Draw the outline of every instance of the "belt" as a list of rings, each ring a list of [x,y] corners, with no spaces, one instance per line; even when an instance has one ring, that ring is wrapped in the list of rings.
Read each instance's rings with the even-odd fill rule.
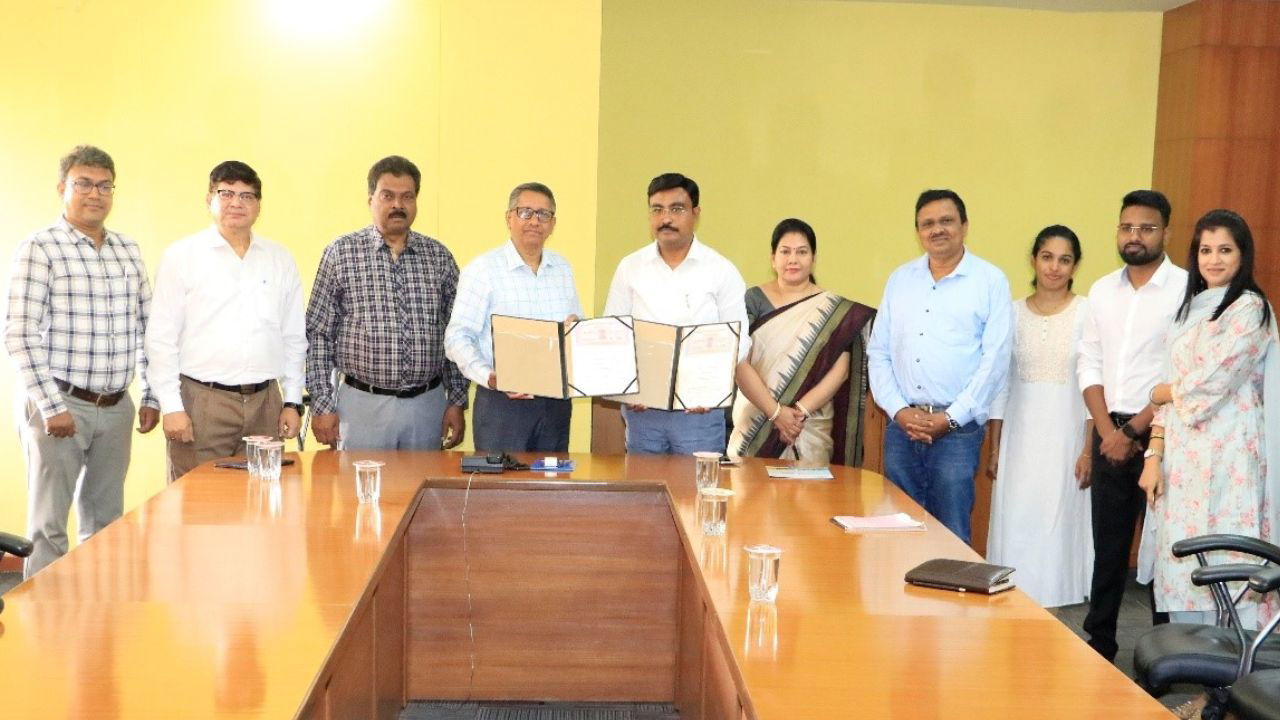
[[[62,380],[54,378],[55,385],[63,392],[73,397],[93,404],[98,407],[110,407],[116,405],[126,394],[125,389],[114,393],[97,393],[74,386]]]
[[[349,376],[344,376],[343,382],[358,390],[369,393],[395,397],[404,399],[416,397],[426,392],[433,390],[441,384],[441,379],[437,377],[427,384],[403,389],[389,389],[372,386]]]
[[[271,380],[268,380],[252,384],[228,385],[215,382],[199,380],[186,375],[181,375],[181,377],[189,380],[203,386],[213,389],[229,392],[237,393],[241,395],[253,395],[266,389],[270,386]]]
[[[911,404],[910,407],[922,410],[930,414],[944,411],[951,405],[949,404]]]

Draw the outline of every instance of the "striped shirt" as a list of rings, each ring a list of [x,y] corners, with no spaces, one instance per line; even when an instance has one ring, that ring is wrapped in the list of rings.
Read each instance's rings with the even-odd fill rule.
[[[64,218],[30,236],[19,245],[13,258],[4,333],[6,346],[27,393],[45,419],[68,410],[54,379],[97,393],[114,393],[128,388],[137,367],[142,383],[142,405],[158,407],[147,382],[143,340],[151,299],[151,289],[138,245],[120,234],[107,230],[100,251],[92,239],[75,229]]]
[[[403,389],[426,385],[439,378],[443,381],[449,404],[466,407],[468,383],[453,363],[445,359],[443,337],[457,289],[459,269],[451,253],[439,241],[411,231],[405,249],[395,262],[381,233],[372,225],[335,239],[323,252],[306,314],[307,340],[307,386],[315,415],[336,412],[334,393],[335,371],[380,388]]]
[[[458,287],[458,294],[445,335],[446,352],[467,378],[481,386],[487,386],[488,377],[494,368],[491,315],[498,314],[535,319],[561,321],[570,315],[582,316],[571,267],[563,256],[544,248],[540,265],[536,274],[525,262],[509,239],[501,246],[479,256],[463,269]]]

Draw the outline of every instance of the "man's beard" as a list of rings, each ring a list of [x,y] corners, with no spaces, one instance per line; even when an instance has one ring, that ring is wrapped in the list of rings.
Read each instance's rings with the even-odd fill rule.
[[[1140,249],[1126,250],[1121,250],[1120,257],[1127,265],[1136,266],[1146,265],[1160,258],[1163,253],[1163,244],[1153,249],[1149,249],[1142,245]]]

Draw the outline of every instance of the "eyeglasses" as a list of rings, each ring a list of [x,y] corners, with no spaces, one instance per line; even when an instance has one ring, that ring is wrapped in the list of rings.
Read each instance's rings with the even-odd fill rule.
[[[1117,227],[1119,235],[1124,236],[1129,236],[1136,232],[1143,238],[1149,238],[1153,236],[1156,231],[1160,229],[1160,226],[1148,224],[1134,225],[1125,223],[1121,223]]]
[[[88,195],[95,186],[101,196],[109,196],[113,194],[115,184],[111,181],[102,181],[95,184],[92,181],[82,178],[72,181],[72,186],[79,195]]]
[[[945,229],[949,230],[960,224],[959,219],[951,216],[945,216],[937,220],[931,219],[926,220],[918,224],[917,229],[921,231],[927,231],[932,230],[935,226],[939,226]]]
[[[215,191],[221,201],[228,202],[238,197],[241,202],[247,204],[251,204],[255,202],[259,199],[259,195],[254,192],[238,192],[228,189],[219,189]]]
[[[681,216],[685,214],[689,211],[688,207],[682,204],[674,204],[668,207],[660,205],[653,205],[649,207],[649,211],[650,215],[657,217],[668,213],[673,216]]]
[[[526,207],[518,207],[513,210],[518,218],[527,221],[536,215],[539,220],[543,222],[550,222],[555,216],[554,211],[546,209],[537,209]]]

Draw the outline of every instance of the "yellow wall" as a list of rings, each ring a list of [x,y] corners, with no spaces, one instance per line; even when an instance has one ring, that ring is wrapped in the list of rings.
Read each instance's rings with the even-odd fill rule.
[[[893,268],[921,252],[912,229],[914,199],[926,187],[953,187],[965,198],[970,214],[970,248],[1005,269],[1018,296],[1029,290],[1030,272],[1024,259],[1039,228],[1061,221],[1076,230],[1086,245],[1078,289],[1115,267],[1114,228],[1123,192],[1150,184],[1161,29],[1160,13],[1065,13],[988,8],[830,1],[729,0],[618,2],[604,3],[601,73],[600,179],[597,309],[601,307],[617,259],[646,241],[645,188],[653,175],[674,169],[697,179],[703,191],[700,237],[735,261],[750,286],[770,279],[769,235],[780,218],[797,215],[813,224],[819,237],[817,276],[825,286],[873,306],[879,303],[884,282]]]
[[[60,0],[14,4],[0,30],[0,154],[4,171],[0,196],[0,253],[6,266],[19,239],[58,216],[57,158],[79,142],[98,144],[115,157],[120,185],[108,226],[130,235],[142,245],[152,275],[165,246],[209,221],[203,203],[209,168],[230,157],[250,162],[264,179],[263,213],[256,229],[292,249],[309,290],[321,249],[333,237],[369,223],[364,179],[371,163],[385,154],[400,153],[417,162],[424,174],[417,229],[442,239],[462,264],[505,239],[505,197],[514,184],[535,179],[548,183],[558,195],[560,219],[552,244],[578,268],[578,288],[588,304],[594,292],[597,115],[600,8],[598,0],[550,0],[534,4],[503,0],[367,0],[357,3],[251,0],[198,3],[125,0],[110,3]],[[15,431],[0,431],[0,529],[25,530],[24,463]],[[125,503],[129,509],[162,487],[163,439],[156,433],[136,438]],[[16,388],[8,367],[0,376],[0,403],[8,417]],[[586,407],[580,406],[573,447],[585,449],[589,435]],[[347,15],[328,20],[313,13],[324,7],[346,8]]]

